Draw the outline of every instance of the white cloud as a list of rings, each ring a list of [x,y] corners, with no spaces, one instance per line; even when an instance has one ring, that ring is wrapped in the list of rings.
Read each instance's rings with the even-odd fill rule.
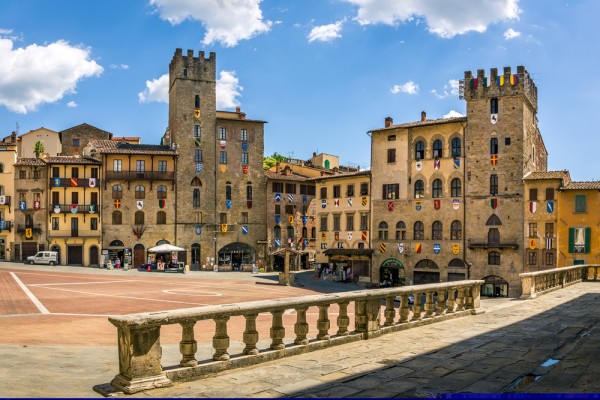
[[[459,88],[459,81],[454,79],[450,79],[448,83],[444,85],[442,92],[440,93],[435,89],[431,90],[432,94],[439,99],[443,99],[449,96],[449,95],[458,96]]]
[[[518,19],[520,11],[518,6],[519,0],[446,0],[442,1],[436,0],[345,0],[359,7],[355,18],[361,25],[376,24],[380,23],[390,25],[424,19],[430,32],[444,38],[451,38],[458,35],[473,31],[481,33],[486,31],[488,25],[501,21]]]
[[[390,90],[393,94],[402,93],[406,93],[411,95],[416,94],[418,94],[419,90],[419,86],[412,81],[409,81],[405,83],[400,85],[394,85]]]
[[[203,45],[209,45],[219,41],[224,47],[233,47],[241,40],[248,39],[270,30],[272,22],[263,20],[262,12],[259,6],[262,0],[150,0],[149,4],[156,7],[161,19],[169,21],[173,25],[177,25],[188,19],[200,21],[207,31],[203,39]]]
[[[8,35],[12,33],[14,31],[11,29],[4,29],[0,28],[0,35]]]
[[[464,117],[464,115],[454,110],[451,110],[451,111],[444,115],[443,118],[451,118],[460,117]]]
[[[75,108],[79,105],[74,101],[71,101],[67,103],[67,106],[70,108]]]
[[[23,48],[13,49],[13,39],[0,37],[0,105],[4,105],[11,111],[24,114],[30,111],[35,111],[39,105],[46,103],[53,103],[63,98],[63,95],[76,93],[76,85],[81,79],[92,76],[98,76],[103,72],[103,68],[90,58],[90,49],[79,46],[72,46],[67,42],[62,40],[46,45],[33,44]]]
[[[234,71],[221,71],[216,83],[216,105],[218,109],[228,109],[233,108],[239,104],[237,97],[241,96],[241,92],[244,88],[239,85],[239,81]],[[151,102],[168,103],[169,99],[169,75],[165,74],[155,80],[146,81],[146,89],[142,92],[138,93],[139,102],[144,103]]]
[[[508,30],[504,32],[504,38],[507,40],[515,39],[516,38],[520,36],[521,36],[521,32],[515,31],[514,29],[510,28]]]
[[[125,70],[129,69],[129,65],[125,64],[111,64],[109,67],[109,68],[114,69],[121,69]]]
[[[343,37],[340,33],[342,26],[342,21],[338,21],[338,22],[331,24],[319,26],[313,28],[308,35],[308,42],[318,41],[322,41],[327,42],[332,41],[335,39]]]

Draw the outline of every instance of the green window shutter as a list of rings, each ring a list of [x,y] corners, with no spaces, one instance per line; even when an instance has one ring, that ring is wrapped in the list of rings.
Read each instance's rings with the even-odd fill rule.
[[[585,228],[585,253],[590,253],[591,234],[591,228]]]
[[[569,253],[574,253],[574,241],[575,229],[573,228],[569,228],[569,245],[568,243],[569,249]]]

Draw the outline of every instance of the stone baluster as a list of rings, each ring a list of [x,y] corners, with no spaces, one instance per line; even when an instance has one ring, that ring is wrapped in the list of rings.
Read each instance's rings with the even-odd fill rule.
[[[256,346],[259,337],[258,333],[256,329],[256,322],[257,314],[246,314],[244,316],[246,321],[245,330],[243,334],[243,340],[246,346],[243,350],[243,354],[248,355],[255,355],[259,353],[259,352]]]
[[[318,306],[319,310],[319,318],[317,322],[318,333],[316,337],[318,341],[319,340],[329,340],[330,338],[328,331],[330,327],[330,323],[328,315],[328,309],[330,305],[326,304]]]
[[[421,294],[422,293],[414,293],[413,312],[413,316],[412,321],[422,320],[422,314],[421,316],[422,311]]]
[[[227,361],[230,357],[227,351],[230,344],[230,340],[227,334],[227,323],[230,317],[225,315],[224,317],[214,318],[215,324],[215,334],[213,338],[213,347],[215,351],[213,355],[213,360],[218,361]]]
[[[282,316],[285,310],[272,310],[271,313],[273,317],[272,321],[272,325],[270,329],[270,336],[272,340],[270,347],[273,350],[280,350],[285,348],[285,344],[282,342],[285,337],[285,329],[283,325]]]
[[[400,297],[401,299],[399,312],[400,318],[399,316],[399,321],[400,323],[404,323],[408,322],[408,318],[410,313],[408,301],[408,295],[403,293]]]
[[[424,307],[425,312],[424,319],[427,319],[432,317],[434,308],[433,296],[433,292],[429,291],[424,295],[426,295],[426,299]]]
[[[444,314],[444,308],[446,300],[445,297],[446,291],[438,291],[437,294],[436,311],[436,315],[438,316]]]
[[[448,291],[448,297],[446,301],[446,314],[450,314],[455,312],[455,298],[456,288],[450,288]]]
[[[350,321],[347,310],[349,302],[345,301],[338,303],[339,309],[337,320],[338,330],[336,334],[338,336],[346,336],[350,334],[348,328]]]
[[[195,358],[195,354],[197,351],[197,343],[194,337],[194,328],[196,321],[187,321],[180,324],[182,328],[182,339],[179,345],[181,355],[182,353],[182,358],[180,362],[180,367],[192,367],[197,365],[198,363]]]
[[[465,309],[469,310],[470,309],[474,309],[473,302],[473,294],[472,287],[469,287],[465,289]]]
[[[355,301],[355,330],[362,334],[363,339],[369,339],[380,335],[380,306],[381,298],[370,298],[368,299]]]
[[[296,339],[294,341],[295,344],[300,345],[305,345],[309,343],[307,336],[309,330],[309,326],[306,320],[306,315],[308,307],[303,306],[296,308],[297,320],[294,326],[294,331],[296,335]]]
[[[459,288],[458,289],[458,295],[456,301],[456,310],[458,311],[462,311],[464,310],[465,294],[465,289],[461,287]]]
[[[386,307],[384,313],[385,320],[384,325],[387,326],[393,325],[394,323],[395,316],[396,312],[394,306],[394,298],[393,296],[390,296],[386,297]]]

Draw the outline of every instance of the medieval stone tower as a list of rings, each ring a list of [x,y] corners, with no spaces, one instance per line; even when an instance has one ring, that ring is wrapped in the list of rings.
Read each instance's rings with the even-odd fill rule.
[[[249,120],[238,108],[235,112],[216,111],[216,55],[212,51],[207,59],[201,50],[196,58],[192,50],[188,50],[187,56],[183,56],[181,49],[177,49],[169,66],[169,128],[164,138],[165,143],[177,149],[178,159],[175,196],[176,212],[175,236],[177,245],[186,249],[187,263],[194,269],[211,268],[217,263],[221,270],[242,268],[261,263],[265,256],[266,230],[264,218],[265,208],[265,179],[262,167],[264,148],[264,121]]]
[[[545,171],[547,167],[547,153],[537,125],[537,89],[529,74],[524,67],[518,66],[516,75],[506,66],[503,74],[499,75],[497,69],[492,69],[486,78],[484,70],[478,70],[475,78],[470,71],[465,72],[463,84],[466,103],[467,121],[465,132],[465,187],[466,199],[465,232],[467,252],[465,260],[473,266],[470,275],[472,279],[496,279],[495,294],[516,297],[520,291],[519,273],[523,273],[524,253],[523,247],[525,202],[529,200],[524,192],[523,176],[530,171]]]

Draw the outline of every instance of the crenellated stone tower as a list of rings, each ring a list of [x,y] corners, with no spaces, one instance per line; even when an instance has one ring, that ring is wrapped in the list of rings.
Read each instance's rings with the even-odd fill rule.
[[[466,195],[465,236],[467,240],[466,261],[473,265],[470,276],[473,280],[496,275],[509,281],[508,295],[515,298],[520,290],[520,280],[518,274],[523,272],[524,258],[523,240],[524,234],[524,202],[529,200],[524,192],[523,176],[530,171],[545,171],[547,167],[547,152],[538,128],[537,113],[537,89],[529,73],[520,65],[514,75],[509,67],[505,67],[503,74],[499,75],[497,69],[491,69],[488,77],[483,70],[478,70],[475,77],[470,71],[466,71],[462,83],[467,115],[467,125],[465,131],[465,191]]]

